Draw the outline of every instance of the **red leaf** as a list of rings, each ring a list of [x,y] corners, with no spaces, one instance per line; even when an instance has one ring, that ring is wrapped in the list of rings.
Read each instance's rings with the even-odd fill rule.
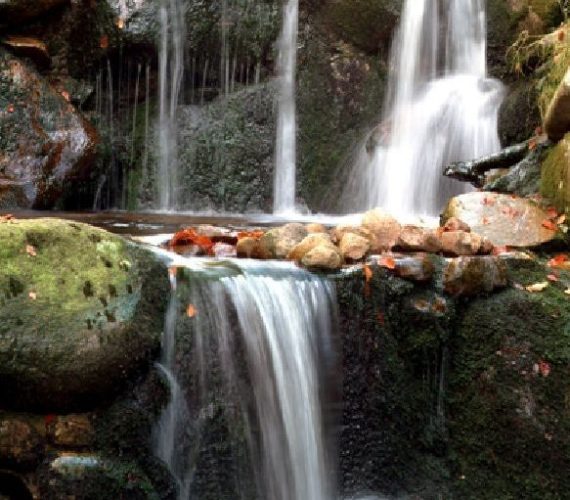
[[[547,229],[552,231],[556,231],[557,230],[557,226],[556,223],[551,220],[550,220],[547,219],[542,222],[542,226]]]
[[[555,219],[557,218],[559,214],[555,207],[549,207],[546,212],[549,219]]]
[[[554,274],[549,274],[548,276],[547,274],[547,279],[552,282],[558,282],[559,280],[558,276]]]
[[[559,254],[554,257],[548,261],[548,266],[552,268],[560,267],[561,266],[566,263],[569,259],[567,255],[565,254]]]
[[[378,261],[378,265],[385,268],[392,270],[396,269],[396,262],[394,258],[389,256],[382,256]]]
[[[263,230],[259,230],[255,231],[249,231],[239,232],[237,236],[238,240],[240,240],[246,238],[253,238],[257,240],[261,238],[265,234]]]
[[[540,374],[544,377],[548,377],[551,371],[551,365],[547,362],[546,362],[542,360],[538,362],[539,368],[539,370]]]
[[[174,247],[193,244],[201,248],[206,254],[211,255],[214,244],[212,240],[209,237],[200,235],[196,232],[194,228],[188,228],[181,231],[177,232],[169,242],[169,247],[173,248]]]

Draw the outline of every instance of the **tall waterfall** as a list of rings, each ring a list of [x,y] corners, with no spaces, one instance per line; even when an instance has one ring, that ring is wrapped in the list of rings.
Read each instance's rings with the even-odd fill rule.
[[[158,193],[157,208],[163,210],[176,209],[177,201],[177,175],[178,167],[176,115],[182,83],[184,70],[184,45],[185,35],[184,12],[181,0],[163,0],[160,9],[160,22],[161,32],[159,56],[159,129],[158,133],[159,145],[159,155],[156,176],[156,182]]]
[[[200,497],[195,485],[198,449],[204,437],[205,420],[214,416],[218,407],[232,419],[231,428],[242,434],[257,492],[240,492],[234,498],[254,498],[280,500],[330,500],[334,497],[331,476],[334,465],[329,462],[321,406],[325,383],[330,377],[326,376],[325,367],[333,359],[331,333],[335,312],[335,290],[331,283],[288,264],[235,262],[212,267],[195,260],[190,262],[190,284],[183,297],[180,292],[172,300],[167,316],[163,348],[163,368],[171,386],[171,403],[165,411],[156,433],[157,452],[180,483],[180,500]],[[176,329],[175,311],[185,310],[190,303],[192,319],[183,318],[190,326],[190,338],[184,338],[185,333]],[[183,353],[174,341],[192,343],[191,358],[185,362]],[[194,380],[192,388],[186,388],[188,400],[182,397],[184,380]],[[194,434],[189,447],[181,445],[190,428]],[[184,366],[190,366],[191,375],[184,372]]]
[[[291,213],[295,211],[296,178],[296,103],[295,99],[296,89],[296,74],[299,0],[287,0],[284,8],[283,19],[283,26],[279,44],[279,57],[278,61],[279,83],[276,154],[274,185],[274,213]]]
[[[393,45],[391,59],[392,72],[389,91],[382,123],[375,129],[360,152],[345,194],[350,209],[357,210],[378,206],[398,215],[421,214],[436,215],[449,197],[464,191],[466,186],[442,176],[443,167],[450,162],[477,158],[497,151],[500,147],[497,131],[497,115],[503,92],[502,84],[486,76],[486,20],[484,0],[407,0]]]

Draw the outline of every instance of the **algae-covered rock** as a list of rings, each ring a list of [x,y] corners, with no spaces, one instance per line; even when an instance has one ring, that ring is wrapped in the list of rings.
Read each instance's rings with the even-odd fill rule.
[[[52,208],[62,195],[65,183],[85,175],[91,165],[97,141],[97,134],[66,99],[47,84],[37,72],[26,64],[0,48],[0,185],[0,207],[9,208],[15,206],[41,208]]]
[[[43,499],[50,500],[58,500],[62,498],[76,498],[84,500],[110,500],[118,498],[127,498],[141,500],[159,500],[163,497],[156,491],[147,476],[140,469],[136,463],[90,453],[85,454],[65,452],[56,454],[47,460],[39,472],[39,490]]]
[[[542,165],[541,178],[541,194],[552,203],[561,211],[570,211],[570,134],[567,134],[549,153]]]
[[[491,500],[502,498],[563,499],[570,487],[570,478],[566,472],[570,464],[570,419],[568,411],[568,396],[570,389],[570,313],[569,302],[563,287],[554,284],[542,292],[533,294],[526,291],[512,288],[495,295],[472,302],[461,312],[452,344],[453,354],[449,379],[450,405],[449,409],[450,455],[453,464],[452,476],[455,480],[453,497],[469,500]],[[511,278],[520,284],[526,285],[544,279],[546,268],[532,261],[518,261],[511,264]]]
[[[55,219],[39,219],[0,223],[0,379],[0,400],[3,407],[56,412],[95,408],[115,396],[140,369],[148,365],[152,355],[159,349],[165,298],[168,293],[168,281],[162,266],[152,255],[121,238],[83,224],[67,222]]]

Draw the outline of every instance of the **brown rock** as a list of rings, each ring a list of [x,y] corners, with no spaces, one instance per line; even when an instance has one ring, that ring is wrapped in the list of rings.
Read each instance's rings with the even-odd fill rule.
[[[350,233],[345,233],[340,242],[339,247],[341,254],[345,260],[356,261],[363,259],[370,249],[370,241],[366,238],[357,234],[349,232]]]
[[[294,247],[302,241],[308,234],[307,230],[303,224],[297,223],[290,223],[278,228],[273,229],[267,232],[259,241],[259,248],[260,254],[259,258],[270,259],[268,258],[285,259]]]
[[[328,232],[324,225],[317,223],[310,223],[306,225],[306,229],[309,234],[314,233],[324,233]]]
[[[446,222],[443,227],[445,232],[454,231],[458,231],[471,232],[469,225],[464,222],[456,217],[450,217]]]
[[[479,253],[483,241],[482,237],[475,233],[469,233],[462,231],[452,231],[448,232],[442,233],[441,238],[442,248],[443,252],[450,255],[461,256],[475,255]]]
[[[52,439],[54,444],[60,446],[66,446],[74,448],[86,447],[92,444],[94,437],[94,430],[88,415],[76,415],[58,416],[55,420]]]
[[[207,225],[199,225],[195,227],[196,234],[207,237],[215,243],[220,242],[232,245],[235,245],[237,242],[238,236],[237,232],[227,228],[217,226]]]
[[[0,462],[4,464],[17,465],[36,464],[42,459],[44,448],[44,440],[43,438],[31,420],[23,416],[8,414],[4,414],[0,416]]]
[[[570,132],[570,67],[566,73],[548,107],[544,121],[544,129],[549,139],[556,142],[562,139],[567,132]]]
[[[442,244],[436,230],[411,225],[407,225],[402,227],[400,235],[397,244],[398,247],[405,251],[423,251],[431,253],[441,252]]]
[[[2,42],[5,45],[15,54],[20,57],[26,57],[31,59],[38,66],[44,69],[49,67],[51,63],[51,59],[46,45],[41,41],[34,38],[15,36],[10,36],[5,38]]]
[[[504,287],[508,284],[507,267],[501,258],[489,256],[475,256],[473,257],[461,257],[453,259],[447,259],[447,263],[443,272],[443,288],[446,293],[456,296],[471,296],[485,293],[489,293],[498,288]]]
[[[395,246],[400,235],[401,227],[397,220],[380,209],[377,208],[364,214],[362,222],[362,226],[371,232],[371,252],[376,253],[389,250]]]
[[[490,239],[483,237],[479,251],[480,254],[485,255],[491,254],[493,252],[494,246]]]
[[[238,257],[245,258],[253,258],[258,252],[259,245],[258,240],[252,237],[246,237],[241,239],[237,242],[236,249],[236,253]]]
[[[340,224],[331,230],[331,235],[333,242],[338,243],[342,240],[343,236],[348,233],[352,233],[360,236],[372,241],[373,239],[372,233],[367,229],[361,226],[357,226],[344,224]]]
[[[289,252],[287,259],[300,262],[307,253],[317,246],[329,246],[334,247],[330,237],[327,233],[313,233],[315,234],[310,234],[306,237]]]
[[[401,278],[419,282],[429,281],[433,277],[435,270],[434,262],[432,260],[433,257],[424,253],[419,253],[421,254],[397,256],[395,258],[396,266],[394,270],[395,275]]]
[[[548,215],[530,200],[510,195],[499,194],[491,192],[472,192],[452,198],[446,207],[443,217],[444,222],[455,216],[470,226],[471,231],[489,239],[495,246],[522,247],[530,247],[537,246],[551,240],[556,236],[556,232],[543,226],[544,221],[548,219]]]
[[[314,248],[305,255],[301,261],[304,266],[311,269],[334,270],[341,268],[342,264],[343,264],[342,257],[336,247],[327,245],[321,245]]]

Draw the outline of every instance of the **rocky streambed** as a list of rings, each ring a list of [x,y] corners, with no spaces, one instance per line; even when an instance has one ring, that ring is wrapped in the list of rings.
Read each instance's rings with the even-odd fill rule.
[[[337,334],[342,370],[338,399],[338,484],[346,496],[368,493],[391,495],[413,494],[420,498],[562,498],[567,485],[568,433],[567,399],[570,364],[569,310],[570,264],[562,251],[564,221],[534,205],[526,213],[496,195],[476,193],[451,203],[445,223],[440,229],[401,225],[380,210],[365,214],[360,225],[331,227],[291,224],[272,229],[246,228],[239,230],[196,226],[180,233],[175,247],[186,253],[218,254],[217,261],[240,257],[287,258],[326,276],[336,284],[339,315]],[[10,498],[18,488],[35,498],[175,498],[176,484],[151,450],[151,431],[170,396],[165,381],[152,365],[158,359],[169,286],[167,266],[145,245],[74,220],[1,218],[0,224],[0,379],[0,492]],[[473,232],[460,208],[475,202],[488,219],[478,227],[472,206],[470,223],[486,236]],[[215,463],[203,460],[197,473],[207,485],[216,483]],[[217,498],[220,489],[205,489],[202,499]],[[518,226],[523,240],[518,246],[513,238]],[[211,433],[220,428],[213,413]],[[508,228],[492,217],[513,221]]]

